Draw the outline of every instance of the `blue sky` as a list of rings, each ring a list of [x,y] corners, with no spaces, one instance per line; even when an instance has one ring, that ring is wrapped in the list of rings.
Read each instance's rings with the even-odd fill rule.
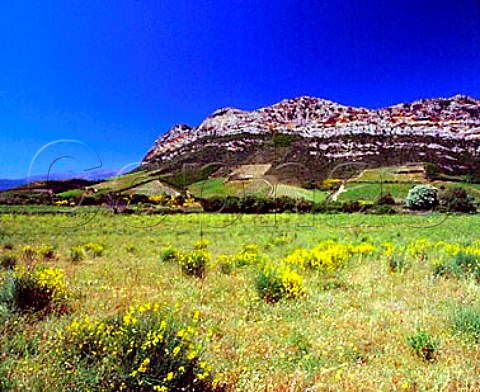
[[[101,165],[103,169],[117,169],[138,162],[157,137],[179,122],[195,125],[219,107],[232,106],[250,110],[300,95],[309,95],[333,100],[343,104],[376,108],[414,99],[463,94],[480,97],[480,3],[475,0],[399,0],[395,1],[353,0],[306,0],[262,1],[240,0],[74,1],[18,1],[0,3],[0,178],[25,177],[31,168],[33,174],[55,171],[81,172]]]

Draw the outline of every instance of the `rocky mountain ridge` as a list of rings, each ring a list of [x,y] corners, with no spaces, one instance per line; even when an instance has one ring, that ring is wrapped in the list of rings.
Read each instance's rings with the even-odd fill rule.
[[[285,154],[285,159],[305,154],[311,158],[326,160],[330,162],[354,161],[359,162],[387,158],[389,154],[403,155],[399,160],[418,160],[433,161],[446,171],[466,170],[477,167],[480,150],[480,100],[461,95],[448,98],[424,99],[376,110],[346,106],[326,100],[306,96],[284,100],[276,104],[249,112],[233,108],[219,109],[209,116],[196,128],[178,124],[157,140],[144,158],[143,165],[171,166],[177,161],[184,161],[187,154],[192,162],[192,154],[203,152],[203,164],[208,148],[242,156],[247,162],[264,163],[271,160],[270,155],[246,159],[246,155],[251,155],[275,135],[289,135],[294,139],[293,150]],[[304,155],[300,161],[309,162]]]

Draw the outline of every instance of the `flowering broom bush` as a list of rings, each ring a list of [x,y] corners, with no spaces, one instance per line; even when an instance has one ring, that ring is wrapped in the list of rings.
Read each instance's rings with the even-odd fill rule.
[[[85,251],[89,252],[93,257],[99,257],[103,255],[105,248],[102,244],[90,242],[84,246]]]
[[[184,272],[189,275],[195,276],[199,278],[203,278],[206,272],[207,265],[211,262],[211,256],[207,251],[203,250],[196,250],[187,254],[183,254],[178,257],[179,264]]]
[[[36,249],[32,246],[28,245],[26,245],[22,247],[22,252],[24,260],[28,263],[31,264],[36,260],[37,253]]]
[[[55,247],[51,245],[43,245],[39,247],[38,253],[45,259],[46,259],[50,260],[55,258]]]
[[[194,249],[199,250],[206,250],[208,248],[209,242],[208,240],[198,240],[194,245]]]
[[[326,272],[334,272],[343,266],[351,255],[360,254],[368,254],[374,252],[376,249],[371,243],[362,243],[358,245],[350,245],[338,243],[332,240],[328,240],[321,242],[311,250],[302,249],[298,249],[284,259],[284,263],[298,266],[302,268],[308,267],[314,269]]]
[[[220,266],[222,271],[230,271],[238,267],[242,267],[251,265],[255,265],[259,264],[263,260],[259,253],[259,246],[252,244],[245,244],[239,252],[231,255],[224,255],[220,256],[219,261]]]
[[[258,264],[262,259],[259,253],[259,247],[254,244],[245,244],[239,252],[232,256],[232,261],[235,265],[235,266],[239,267]]]
[[[261,268],[256,278],[256,289],[262,299],[269,303],[274,303],[279,301],[282,299],[293,299],[302,296],[305,291],[303,287],[302,277],[299,274],[284,266],[278,267],[267,264]]]
[[[24,268],[17,268],[3,284],[8,285],[10,296],[4,299],[8,304],[11,310],[24,313],[27,312],[38,312],[49,313],[53,311],[66,311],[70,292],[64,280],[64,275],[61,270],[54,268],[39,267],[32,270]]]
[[[95,369],[103,377],[89,377],[87,388],[96,390],[123,391],[219,391],[225,390],[212,373],[212,367],[200,359],[203,347],[198,335],[198,312],[194,315],[193,320],[187,325],[182,325],[170,314],[161,310],[159,304],[147,304],[131,307],[127,312],[111,319],[93,320],[88,317],[72,322],[61,335],[62,341],[61,353],[67,367],[80,371],[86,368]]]

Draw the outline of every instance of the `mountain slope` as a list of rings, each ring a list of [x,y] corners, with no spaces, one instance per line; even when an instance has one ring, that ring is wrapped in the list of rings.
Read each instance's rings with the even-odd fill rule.
[[[173,172],[180,173],[190,167],[213,166],[217,167],[244,164],[273,164],[270,174],[278,174],[283,171],[286,176],[291,176],[295,165],[303,172],[297,176],[304,178],[314,177],[325,178],[337,164],[380,166],[396,165],[414,161],[434,163],[443,171],[453,173],[471,173],[479,170],[480,138],[480,100],[458,95],[450,98],[426,99],[375,110],[349,107],[318,98],[306,97],[285,100],[279,103],[250,112],[229,108],[218,110],[208,117],[197,127],[178,125],[157,140],[144,158],[143,167],[162,169],[164,173]]]

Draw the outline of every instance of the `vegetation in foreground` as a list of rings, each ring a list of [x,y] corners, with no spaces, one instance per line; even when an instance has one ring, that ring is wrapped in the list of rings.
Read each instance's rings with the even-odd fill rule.
[[[448,216],[437,214],[404,216],[345,214],[220,215],[118,216],[99,214],[89,221],[83,215],[30,216],[3,214],[1,218],[0,327],[0,390],[200,390],[277,391],[352,390],[397,390],[414,391],[479,389],[480,284],[480,243],[476,235],[480,218],[476,215]]]

